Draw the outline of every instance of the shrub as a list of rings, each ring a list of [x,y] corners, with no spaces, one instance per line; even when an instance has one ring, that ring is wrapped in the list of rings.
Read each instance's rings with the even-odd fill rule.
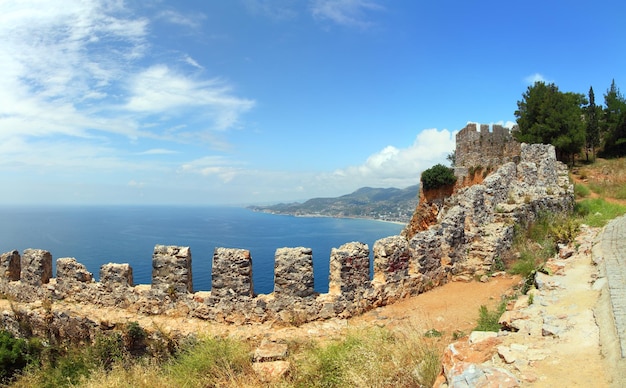
[[[205,338],[187,348],[182,350],[178,355],[166,368],[167,374],[172,380],[175,386],[227,386],[227,382],[231,382],[235,386],[234,380],[239,377],[253,374],[249,348],[245,343],[231,339],[213,338]]]
[[[432,386],[441,368],[441,351],[436,342],[439,338],[426,338],[420,334],[421,330],[412,330],[393,332],[383,328],[372,328],[348,334],[346,338],[323,345],[310,345],[310,349],[304,349],[296,360],[288,386],[305,387],[386,387],[396,386],[405,387]]]
[[[90,349],[90,355],[92,359],[106,370],[110,370],[114,363],[124,360],[125,354],[124,344],[122,336],[118,333],[114,333],[109,335],[101,335],[97,336],[95,343]]]
[[[124,335],[124,342],[126,349],[135,355],[139,355],[143,354],[146,348],[145,342],[147,335],[146,331],[140,326],[138,322],[134,321],[126,324]]]
[[[438,164],[424,171],[421,176],[421,182],[423,190],[429,190],[452,185],[456,182],[456,177],[454,174],[454,170],[441,164]]]
[[[28,344],[24,339],[17,339],[10,332],[2,330],[0,333],[0,381],[5,383],[11,380],[15,374],[22,370],[32,359],[30,355]]]
[[[497,307],[494,311],[490,311],[485,305],[481,305],[479,311],[479,317],[477,326],[474,330],[481,331],[491,331],[498,332],[501,328],[499,322],[498,324],[499,319],[506,309],[506,304],[503,300]]]

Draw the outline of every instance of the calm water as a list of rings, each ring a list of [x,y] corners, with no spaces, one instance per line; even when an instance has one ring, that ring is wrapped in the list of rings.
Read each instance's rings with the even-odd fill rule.
[[[187,246],[191,247],[194,290],[211,290],[211,261],[215,247],[241,248],[250,250],[253,262],[253,280],[256,293],[270,293],[273,289],[273,267],[276,248],[304,246],[313,249],[315,289],[320,292],[327,292],[330,250],[347,242],[358,241],[368,244],[371,250],[375,241],[381,238],[399,234],[403,225],[366,220],[323,218],[304,218],[257,213],[243,208],[217,207],[125,206],[97,207],[0,207],[0,252],[30,248],[44,249],[51,252],[54,264],[59,257],[74,257],[98,278],[100,266],[108,262],[128,263],[132,266],[135,284],[150,284],[153,248],[156,244]]]

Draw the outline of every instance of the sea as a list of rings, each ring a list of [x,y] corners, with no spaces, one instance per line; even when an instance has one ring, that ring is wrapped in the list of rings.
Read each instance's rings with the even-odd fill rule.
[[[330,250],[349,242],[357,241],[368,244],[371,252],[376,240],[401,233],[405,225],[374,220],[319,217],[298,217],[257,212],[241,207],[139,206],[0,206],[0,254],[17,249],[21,255],[26,248],[45,249],[53,256],[53,276],[56,276],[56,258],[72,257],[87,267],[97,281],[101,265],[108,263],[129,263],[133,270],[134,284],[151,284],[152,256],[155,245],[189,246],[192,254],[192,274],[194,291],[207,291],[211,289],[211,267],[214,248],[219,247],[247,249],[252,254],[254,293],[269,293],[273,291],[274,254],[277,248],[302,246],[313,249],[315,291],[328,292]]]

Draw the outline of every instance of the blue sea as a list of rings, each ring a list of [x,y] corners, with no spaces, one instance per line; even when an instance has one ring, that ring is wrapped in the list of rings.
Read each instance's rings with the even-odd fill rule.
[[[313,250],[315,289],[319,292],[328,292],[329,259],[331,248],[340,246],[347,242],[358,241],[368,244],[371,251],[375,241],[381,238],[399,234],[404,225],[370,220],[327,218],[297,217],[259,213],[243,208],[229,207],[120,206],[0,207],[0,254],[16,249],[22,254],[25,248],[44,249],[51,252],[54,264],[60,257],[74,257],[98,278],[100,266],[109,262],[130,264],[133,269],[135,284],[151,284],[152,251],[156,244],[186,246],[191,248],[194,291],[211,290],[211,265],[213,252],[216,247],[239,248],[250,250],[253,262],[253,280],[255,293],[270,293],[273,289],[274,254],[277,248],[305,246]]]

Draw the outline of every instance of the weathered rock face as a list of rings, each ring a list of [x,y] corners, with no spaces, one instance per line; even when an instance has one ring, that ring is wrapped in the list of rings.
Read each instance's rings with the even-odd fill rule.
[[[73,281],[82,282],[91,282],[93,278],[93,274],[89,272],[83,264],[77,262],[75,258],[58,258],[57,261],[57,267],[56,265],[57,273],[57,282],[67,281],[69,282]]]
[[[252,269],[252,260],[249,250],[224,248],[216,248],[213,255],[212,274],[212,297],[217,298],[231,298],[235,296],[253,297]]]
[[[356,292],[368,286],[370,269],[369,249],[366,243],[352,242],[331,250],[330,261],[329,294],[338,296],[343,295],[349,300],[353,300]]]
[[[121,287],[133,287],[133,275],[132,268],[128,263],[123,264],[109,263],[108,264],[102,265],[100,271],[100,283],[108,289],[113,289]]]
[[[20,278],[22,282],[35,286],[40,286],[49,282],[50,278],[52,278],[52,255],[47,251],[39,249],[25,249],[21,259],[21,271]]]
[[[374,245],[374,282],[385,283],[397,282],[408,276],[411,257],[408,241],[404,238],[400,236],[392,236],[376,241]]]
[[[193,292],[192,273],[191,263],[192,263],[190,247],[185,247],[156,245],[154,249],[152,264],[152,288],[159,290],[171,292],[174,291],[178,293]]]
[[[275,257],[275,268],[274,281],[275,285],[274,292],[278,294],[283,294],[302,297],[310,296],[314,294],[314,283],[313,268],[312,251],[310,248],[298,247],[296,248],[280,248],[276,250]]]
[[[21,268],[21,259],[18,251],[14,250],[0,255],[0,272],[7,280],[11,281],[15,281],[20,280]]]

